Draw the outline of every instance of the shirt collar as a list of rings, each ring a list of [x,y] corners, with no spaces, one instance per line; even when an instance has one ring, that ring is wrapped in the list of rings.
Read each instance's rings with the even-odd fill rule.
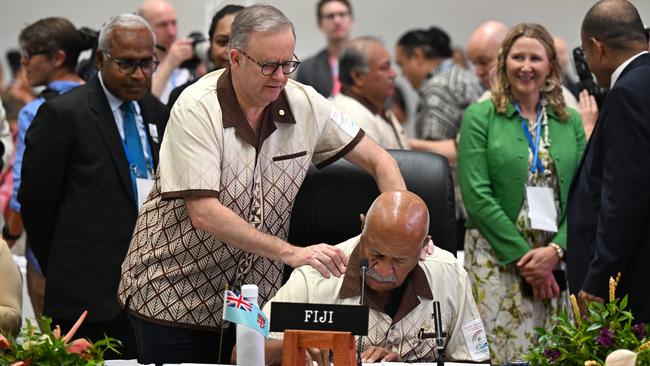
[[[648,51],[643,51],[629,58],[615,69],[616,70],[612,73],[611,78],[610,89],[613,88],[616,82],[625,68],[633,61],[640,56],[644,54],[648,53]]]
[[[71,89],[72,89],[80,85],[80,82],[76,81],[64,80],[58,80],[50,82],[47,86],[49,88],[57,91],[61,94],[65,93]]]
[[[506,108],[505,115],[507,118],[511,118],[518,115],[518,113],[512,101],[509,101],[507,106]],[[549,117],[552,118],[556,118],[556,115],[552,107],[548,104],[547,104],[545,108],[546,108],[546,112]]]
[[[419,297],[434,299],[429,282],[419,262],[409,274],[402,285],[404,289],[403,296],[392,324],[396,323],[407,315],[420,304]],[[347,269],[345,273],[339,295],[339,299],[343,299],[353,297],[360,296],[360,283],[361,275],[359,270],[360,248],[359,241],[349,257]],[[381,300],[371,294],[368,290],[365,294],[364,303],[374,310],[384,313],[386,313]]]
[[[274,122],[295,124],[296,122],[290,108],[285,91],[283,90],[278,99],[272,102],[266,107],[262,117],[262,125],[259,137],[250,125],[238,103],[232,82],[232,75],[230,67],[227,67],[217,81],[217,92],[219,104],[222,112],[222,121],[224,129],[234,127],[237,135],[249,144],[259,149],[265,139],[269,137],[276,128]]]
[[[355,100],[361,104],[373,114],[381,116],[385,121],[391,123],[386,113],[385,108],[378,108],[367,98],[363,95],[354,91],[350,88],[346,86],[341,89],[342,94]]]
[[[448,70],[453,66],[453,60],[450,58],[446,59],[445,59],[435,67],[433,69],[429,75],[429,78],[435,75]]]
[[[104,83],[101,71],[99,70],[98,75],[101,86],[107,98],[110,107],[112,112],[115,113],[120,107],[124,102],[124,101],[113,94],[107,89]],[[136,115],[140,114],[140,108],[138,102],[134,103]]]

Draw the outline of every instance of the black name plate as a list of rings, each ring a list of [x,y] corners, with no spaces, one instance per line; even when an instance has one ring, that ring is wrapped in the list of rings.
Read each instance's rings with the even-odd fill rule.
[[[270,331],[275,332],[284,332],[285,329],[302,330],[333,331],[348,331],[355,335],[367,335],[368,330],[369,310],[368,306],[352,305],[315,304],[301,303],[295,303],[273,302],[271,305],[271,318]]]

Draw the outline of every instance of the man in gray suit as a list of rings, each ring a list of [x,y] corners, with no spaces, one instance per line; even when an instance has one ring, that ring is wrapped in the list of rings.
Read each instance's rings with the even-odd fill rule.
[[[352,7],[348,0],[319,0],[317,7],[318,26],[325,35],[327,39],[327,47],[320,51],[315,55],[306,59],[302,62],[297,74],[296,80],[304,84],[310,85],[316,89],[320,94],[326,97],[337,94],[341,87],[338,76],[338,60],[342,53],[346,43],[349,39],[350,35],[350,31],[354,23],[353,18]]]

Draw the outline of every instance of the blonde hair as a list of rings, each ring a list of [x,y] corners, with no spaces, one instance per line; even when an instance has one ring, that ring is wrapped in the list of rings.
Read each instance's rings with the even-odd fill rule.
[[[565,121],[568,117],[565,101],[562,92],[561,75],[561,69],[554,45],[552,36],[549,33],[543,26],[533,23],[520,23],[513,27],[506,36],[498,52],[497,66],[492,76],[491,90],[492,94],[492,99],[498,113],[505,113],[508,103],[512,97],[510,84],[507,78],[506,67],[506,60],[514,43],[521,37],[526,37],[538,40],[542,44],[546,51],[551,66],[551,70],[540,91],[543,97],[558,117],[560,121]]]

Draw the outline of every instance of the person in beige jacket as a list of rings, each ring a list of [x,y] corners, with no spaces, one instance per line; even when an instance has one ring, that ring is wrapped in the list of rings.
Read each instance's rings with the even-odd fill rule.
[[[10,249],[4,240],[0,240],[0,333],[5,335],[9,334],[13,336],[17,335],[20,329],[21,322],[22,294],[22,283],[19,270],[13,259]]]

